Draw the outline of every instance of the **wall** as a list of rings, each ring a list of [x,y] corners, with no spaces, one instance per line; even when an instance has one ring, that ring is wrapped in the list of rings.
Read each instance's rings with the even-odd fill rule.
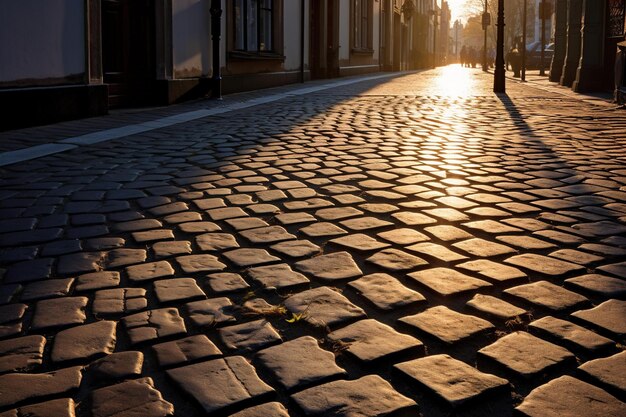
[[[210,53],[211,38],[210,31],[210,0],[172,0],[172,34],[174,78],[187,78],[198,77],[209,74],[211,66]]]
[[[85,43],[84,0],[12,0],[1,2],[0,19],[0,86],[31,86],[81,82],[85,71]]]
[[[285,56],[284,69],[288,71],[300,70],[301,29],[300,27],[301,17],[301,0],[286,0],[284,3],[284,46],[283,55]],[[309,0],[306,0],[304,8],[305,13],[304,46],[305,68],[308,68],[309,52]]]

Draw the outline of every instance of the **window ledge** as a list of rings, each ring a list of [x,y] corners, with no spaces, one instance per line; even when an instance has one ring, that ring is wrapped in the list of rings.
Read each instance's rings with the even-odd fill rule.
[[[234,51],[230,51],[228,54],[228,58],[234,60],[250,60],[281,61],[285,61],[285,56],[277,53],[271,52],[256,52]]]
[[[373,55],[374,51],[373,49],[369,48],[365,49],[361,48],[352,48],[351,53],[357,55]]]

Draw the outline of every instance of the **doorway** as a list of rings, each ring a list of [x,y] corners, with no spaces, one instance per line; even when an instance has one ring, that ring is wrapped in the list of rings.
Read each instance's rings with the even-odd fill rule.
[[[310,47],[310,66],[312,79],[329,78],[339,77],[339,38],[338,34],[339,12],[339,3],[335,0],[311,0],[310,5],[311,20]]]
[[[101,6],[102,26],[102,52],[103,80],[109,87],[109,108],[145,105],[153,101],[154,82],[156,78],[155,59],[155,13],[154,2],[150,0],[102,0]]]

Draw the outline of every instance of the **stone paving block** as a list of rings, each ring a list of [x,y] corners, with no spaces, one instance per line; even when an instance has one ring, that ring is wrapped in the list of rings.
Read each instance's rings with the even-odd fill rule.
[[[319,287],[314,289],[304,291],[293,295],[286,299],[284,303],[285,307],[295,316],[299,317],[304,321],[314,326],[327,326],[331,328],[366,316],[365,312],[338,292],[333,290],[328,287]]]
[[[555,379],[533,390],[516,409],[519,414],[526,417],[574,417],[578,416],[593,417],[601,417],[626,415],[626,404],[620,401],[603,390],[590,384],[584,382],[570,376],[565,375]]]
[[[365,260],[387,270],[394,271],[412,270],[420,266],[426,265],[429,263],[421,258],[420,258],[399,250],[390,248],[378,252]]]
[[[120,284],[120,276],[119,272],[113,271],[101,271],[97,272],[80,275],[76,280],[75,290],[79,292],[94,290],[105,288],[115,287]]]
[[[71,286],[74,281],[74,278],[68,278],[64,279],[53,279],[32,283],[25,285],[22,293],[20,297],[20,301],[31,301],[49,298],[65,296],[69,294]]]
[[[458,268],[474,272],[485,277],[498,282],[505,282],[511,280],[516,280],[528,277],[525,273],[516,268],[486,259],[480,259],[478,260],[465,262],[455,266]]]
[[[352,207],[334,207],[330,208],[326,208],[315,211],[315,216],[323,220],[327,221],[331,221],[344,219],[358,216],[363,215],[362,211]]]
[[[77,367],[66,368],[51,372],[36,374],[12,373],[0,376],[0,407],[15,406],[23,402],[68,393],[79,388],[82,378],[82,367],[76,366]]]
[[[430,240],[427,236],[413,229],[405,228],[398,228],[393,230],[382,232],[377,234],[377,236],[387,241],[400,245],[408,245],[426,241]]]
[[[492,286],[488,282],[468,276],[450,268],[431,268],[411,273],[406,275],[431,290],[443,296],[449,296]]]
[[[93,323],[74,327],[61,331],[55,335],[54,342],[51,352],[51,358],[54,363],[77,360],[86,361],[94,357],[111,354],[115,349],[117,339],[116,334],[117,322],[113,321],[99,321]]]
[[[599,382],[599,385],[612,392],[619,398],[624,398],[626,394],[626,350],[609,357],[592,360],[585,363],[577,368],[584,373],[590,376],[593,380]]]
[[[541,374],[549,372],[554,368],[571,364],[575,362],[575,356],[566,349],[548,342],[524,332],[519,331],[507,335],[501,338],[494,343],[479,350],[478,355],[479,359],[485,359],[497,363],[507,371],[517,376],[529,380]]]
[[[623,317],[626,317],[626,301],[611,299],[591,309],[578,311],[571,315],[600,329],[609,334],[622,338],[626,335],[626,322]]]
[[[159,229],[155,230],[137,232],[133,232],[132,236],[136,243],[142,243],[158,241],[169,240],[173,240],[175,237],[171,230],[163,229]]]
[[[585,243],[585,239],[579,236],[574,235],[569,233],[562,232],[557,230],[542,230],[531,233],[536,236],[543,237],[554,242],[559,245],[579,245]]]
[[[244,410],[237,413],[231,415],[230,417],[290,417],[288,412],[286,408],[280,403],[276,402],[271,402],[260,405],[248,408]]]
[[[511,257],[505,260],[506,263],[541,274],[553,277],[558,277],[575,272],[580,272],[586,270],[583,266],[536,254],[523,254]]]
[[[585,266],[587,266],[601,261],[605,258],[577,250],[571,249],[561,249],[550,253],[549,256],[566,261]]]
[[[37,301],[35,308],[35,312],[30,329],[38,330],[56,327],[62,327],[77,324],[82,324],[86,319],[85,310],[88,300],[86,297],[66,297],[60,298]]]
[[[189,241],[171,241],[167,242],[157,242],[152,245],[152,249],[156,258],[166,258],[175,256],[180,255],[186,255],[192,253],[191,244]]]
[[[136,282],[148,281],[174,275],[174,270],[169,262],[165,261],[158,261],[156,262],[144,263],[127,267],[126,270],[128,277],[131,281]]]
[[[340,224],[350,230],[357,231],[363,231],[383,228],[393,226],[393,223],[373,217],[359,217],[341,221]]]
[[[362,272],[351,256],[348,252],[342,251],[310,258],[306,260],[300,261],[295,264],[295,268],[300,271],[321,280],[333,281],[337,280],[352,279],[361,276]]]
[[[92,306],[92,310],[95,316],[118,315],[125,314],[141,310],[147,307],[146,291],[142,288],[116,288],[114,289],[100,290],[95,293],[95,298]]]
[[[212,222],[204,221],[194,221],[190,222],[178,224],[178,226],[182,232],[191,234],[216,232],[222,230],[220,226]]]
[[[106,256],[106,259],[103,265],[103,269],[113,269],[117,267],[121,267],[129,265],[138,264],[144,262],[146,259],[146,251],[142,249],[115,249],[108,252]]]
[[[150,310],[124,317],[123,320],[129,338],[132,345],[134,345],[145,342],[154,341],[162,338],[186,333],[186,327],[176,308],[164,308],[162,309]]]
[[[43,336],[35,335],[31,335],[0,341],[0,373],[20,371],[27,371],[35,368],[41,365],[43,361],[43,354],[46,340]]]
[[[87,371],[95,378],[105,380],[116,380],[140,376],[142,372],[144,356],[142,352],[136,351],[125,351],[113,353],[93,362],[87,367]]]
[[[508,380],[496,376],[481,372],[473,367],[446,354],[438,354],[394,365],[395,369],[401,372],[411,380],[425,387],[453,407],[458,407],[468,402],[487,396],[496,392],[508,390]]]
[[[172,404],[164,400],[160,392],[155,389],[153,380],[150,378],[141,378],[102,388],[93,391],[91,395],[92,400],[91,411],[93,417],[131,417],[135,416],[150,417],[164,417],[174,415],[174,408]]]
[[[434,258],[439,261],[448,262],[452,262],[464,260],[468,258],[467,256],[463,255],[451,250],[444,246],[428,242],[422,242],[407,247],[406,249],[421,254]]]
[[[600,295],[609,298],[623,298],[626,294],[626,281],[621,279],[598,274],[588,274],[568,279],[565,280],[565,285],[577,291],[590,293],[594,295]]]
[[[289,233],[281,226],[271,226],[260,228],[245,230],[238,233],[253,244],[270,244],[287,240],[296,239],[296,236]]]
[[[5,284],[18,283],[22,283],[47,279],[51,276],[54,263],[54,258],[41,258],[17,263],[6,268],[6,272],[3,281]]]
[[[0,306],[0,324],[6,323],[19,320],[23,317],[28,308],[27,304],[19,303],[15,303],[11,304]]]
[[[466,214],[460,211],[453,208],[435,208],[433,209],[424,210],[424,212],[448,222],[456,222],[467,221],[471,218]],[[421,224],[431,224],[436,223],[434,220],[433,222],[423,223]]]
[[[312,215],[308,213],[302,212],[293,212],[291,213],[284,213],[276,215],[275,218],[279,223],[286,226],[289,225],[303,224],[308,223],[312,223],[317,222],[317,218]]]
[[[274,389],[262,381],[257,375],[253,367],[242,356],[234,356],[221,359],[217,359],[173,369],[167,371],[168,375],[180,389],[195,400],[208,415],[220,412],[224,413],[252,400],[257,401],[273,393]]]
[[[206,296],[204,292],[198,286],[193,278],[175,278],[173,279],[160,280],[153,283],[156,297],[160,303],[166,303],[186,301],[199,298],[205,298]]]
[[[419,293],[408,288],[403,285],[395,278],[387,274],[381,273],[376,273],[364,276],[355,281],[350,282],[348,286],[353,288],[374,305],[381,310],[391,310],[421,303],[425,303],[426,299]]]
[[[184,305],[191,321],[195,326],[202,327],[209,327],[218,326],[224,323],[235,322],[234,311],[234,307],[231,301],[226,297],[221,297],[204,300],[191,302]]]
[[[504,293],[512,296],[517,299],[531,304],[538,307],[555,311],[566,311],[576,309],[584,306],[588,304],[589,300],[583,296],[547,281],[540,281],[532,283],[518,286],[505,290]]]
[[[259,320],[221,328],[218,331],[221,340],[225,346],[234,351],[255,351],[282,341],[280,334],[276,330],[266,319]]]
[[[489,295],[477,294],[470,300],[466,304],[466,305],[493,318],[503,321],[511,320],[529,313],[527,311],[498,298]]]
[[[269,290],[278,289],[285,289],[306,284],[310,282],[305,276],[292,270],[288,264],[278,264],[277,265],[273,265],[250,268],[247,272],[248,276],[261,284],[264,288]]]
[[[237,249],[223,253],[223,256],[227,258],[230,262],[239,267],[249,267],[271,263],[280,261],[280,258],[270,255],[267,251],[263,249],[241,248],[242,249]]]
[[[300,232],[309,237],[313,238],[318,237],[335,236],[348,234],[347,231],[331,223],[325,222],[317,222],[302,228],[301,227]]]
[[[508,254],[515,253],[516,251],[508,246],[482,239],[478,238],[474,238],[457,242],[451,245],[454,247],[475,256],[482,257],[493,257]]]
[[[340,343],[345,347],[345,351],[352,355],[362,362],[369,363],[376,361],[390,358],[394,356],[410,352],[414,354],[424,355],[424,346],[422,342],[411,336],[395,331],[393,328],[373,319],[365,319],[329,333],[327,337],[331,342]]]
[[[330,240],[331,243],[351,250],[362,251],[364,252],[377,250],[385,248],[390,246],[390,244],[378,241],[376,239],[364,234],[359,233],[341,237]]]
[[[196,361],[200,359],[222,356],[222,352],[204,335],[196,335],[169,342],[162,343],[151,346],[155,353],[160,367],[170,367]]]
[[[319,348],[317,340],[309,336],[305,336],[259,351],[256,356],[257,360],[269,371],[282,387],[288,390],[300,389],[332,379],[336,379],[347,375],[346,371],[335,364],[334,353]]]
[[[289,240],[291,241],[286,241],[275,244],[269,247],[274,251],[286,256],[293,258],[300,258],[313,256],[321,253],[321,248],[315,244],[307,240]]]
[[[247,290],[250,286],[239,274],[233,273],[226,272],[222,273],[216,273],[207,275],[206,283],[212,291],[219,294],[222,293],[235,292]]]
[[[142,219],[138,220],[132,220],[132,221],[116,223],[112,228],[113,231],[118,232],[133,232],[159,228],[162,227],[162,223],[155,219]]]
[[[619,262],[621,263],[617,263],[608,265],[604,265],[597,268],[600,271],[614,275],[618,277],[626,279],[626,262]]]
[[[24,406],[0,414],[0,417],[19,417],[23,416],[34,417],[75,417],[75,404],[72,398],[64,398],[60,399],[52,400],[32,405]]]
[[[397,212],[392,214],[392,217],[396,219],[405,225],[412,226],[418,226],[436,223],[437,221],[431,217],[425,215],[420,213],[408,212]]]
[[[457,227],[449,225],[438,225],[426,227],[424,230],[432,235],[438,239],[445,241],[452,241],[464,239],[470,239],[474,237],[473,235]]]
[[[226,207],[224,208],[218,208],[207,210],[206,213],[212,221],[224,220],[229,219],[240,217],[246,217],[249,215],[239,207]]]
[[[227,219],[226,222],[228,224],[236,230],[239,231],[258,228],[267,227],[270,225],[262,219],[253,217],[244,217],[246,218],[241,218]],[[250,204],[249,202],[245,204]]]
[[[521,232],[523,230],[494,220],[479,220],[481,221],[476,221],[465,223],[462,225],[474,230],[481,231],[487,233],[496,235],[503,234]]]
[[[365,417],[402,416],[414,415],[417,411],[417,403],[395,391],[389,383],[376,375],[369,375],[358,379],[350,381],[336,381],[313,387],[292,395],[291,397],[303,412],[305,416],[350,417],[354,416]]]
[[[210,272],[221,271],[226,268],[226,265],[220,262],[216,256],[205,254],[201,255],[190,255],[177,257],[176,260],[184,272],[190,274],[200,272]]]
[[[555,244],[539,239],[530,236],[518,235],[502,235],[500,236],[496,236],[496,239],[502,242],[512,246],[526,250],[539,250],[555,248],[557,247]]]
[[[550,316],[546,316],[529,324],[529,331],[546,336],[550,337],[557,343],[564,344],[568,349],[595,353],[599,353],[609,350],[615,346],[615,342],[597,334],[583,327],[567,321]]]
[[[402,323],[417,329],[447,344],[453,344],[489,331],[495,328],[489,321],[470,315],[461,314],[444,306],[436,306],[417,314],[400,318],[398,321]]]

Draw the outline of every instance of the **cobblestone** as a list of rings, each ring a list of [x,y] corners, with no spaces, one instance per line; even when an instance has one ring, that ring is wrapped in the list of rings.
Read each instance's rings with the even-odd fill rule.
[[[0,195],[0,381],[19,379],[19,398],[0,405],[0,412],[14,416],[48,408],[60,415],[198,415],[275,416],[421,415],[428,417],[468,413],[476,417],[499,415],[619,415],[625,398],[622,377],[626,237],[626,147],[622,112],[593,100],[582,101],[530,83],[508,82],[508,96],[493,96],[491,78],[481,71],[452,66],[332,87],[322,93],[292,94],[287,86],[282,100],[116,139],[1,168]],[[28,129],[35,137],[62,141],[54,126]],[[405,378],[393,365],[419,363],[419,372]],[[141,116],[176,113],[175,107],[132,113]],[[512,384],[485,384],[490,373],[511,379]],[[106,119],[76,121],[75,133],[96,122],[106,127]],[[18,146],[29,136],[26,131],[3,143]],[[222,104],[202,100],[193,104],[200,109]],[[262,362],[258,353],[267,351],[278,360]]]

